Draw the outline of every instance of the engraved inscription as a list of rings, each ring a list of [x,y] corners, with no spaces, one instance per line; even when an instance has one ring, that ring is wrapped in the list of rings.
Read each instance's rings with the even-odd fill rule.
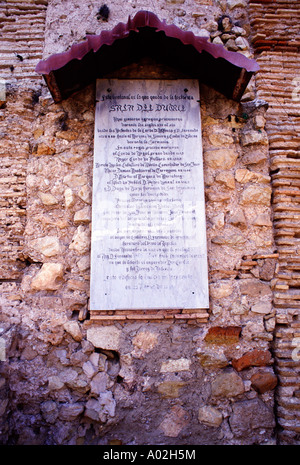
[[[182,308],[203,308],[208,306],[206,245],[200,113],[198,82],[193,80],[159,81],[97,80],[97,93],[94,161],[91,276],[91,310]]]

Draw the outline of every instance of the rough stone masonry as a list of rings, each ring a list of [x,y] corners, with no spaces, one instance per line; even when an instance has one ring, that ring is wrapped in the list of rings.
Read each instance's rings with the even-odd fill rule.
[[[150,8],[162,19],[248,57],[258,54],[264,67],[250,83],[240,104],[232,101],[201,83],[201,107],[208,249],[210,308],[202,317],[174,319],[167,311],[162,320],[150,320],[146,313],[139,319],[129,313],[126,320],[117,317],[96,322],[89,316],[92,168],[95,101],[95,86],[91,85],[56,105],[41,78],[33,72],[36,64],[42,57],[67,50],[86,36],[111,28],[140,9],[149,9],[149,1],[109,2],[109,18],[99,16],[99,4],[91,0],[77,1],[12,0],[1,4],[1,76],[6,82],[6,96],[0,103],[1,163],[0,191],[1,195],[0,368],[0,442],[4,444],[252,444],[299,443],[299,358],[292,355],[299,332],[297,254],[298,226],[289,224],[288,212],[295,211],[297,193],[291,192],[286,183],[297,170],[296,148],[286,122],[284,134],[277,135],[274,118],[280,116],[275,105],[268,109],[269,87],[265,89],[266,65],[283,71],[284,52],[263,49],[271,28],[257,11],[268,7],[258,1],[232,0],[158,0]],[[123,71],[125,76],[160,77],[166,71],[152,63]],[[268,57],[281,53],[275,65]],[[289,150],[289,160],[282,159],[285,148]],[[300,47],[295,33],[293,47]],[[300,105],[294,102],[292,117]],[[257,24],[264,24],[263,35]]]

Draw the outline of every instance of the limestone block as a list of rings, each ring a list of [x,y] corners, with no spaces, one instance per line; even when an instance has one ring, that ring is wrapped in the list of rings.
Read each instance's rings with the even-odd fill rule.
[[[170,360],[166,361],[162,363],[160,371],[161,373],[174,372],[184,371],[189,370],[191,361],[190,360],[185,358],[180,358],[182,359]]]
[[[267,314],[271,313],[272,309],[272,305],[271,302],[267,302],[261,301],[251,307],[251,311],[255,313],[266,314]]]
[[[253,144],[268,145],[268,140],[267,133],[263,130],[255,131],[257,130],[248,130],[243,133],[241,137],[241,142],[243,146],[248,146]]]
[[[49,206],[55,205],[58,203],[58,199],[56,197],[49,193],[39,192],[38,195],[40,199],[44,205]]]
[[[92,396],[94,394],[98,395],[102,392],[106,391],[106,390],[108,383],[108,375],[102,371],[94,376],[91,382],[91,392]]]
[[[76,171],[72,173],[65,176],[63,182],[70,188],[74,188],[83,186],[87,184],[88,183],[88,179],[86,175],[83,175],[80,171]]]
[[[46,257],[51,257],[57,255],[61,253],[61,249],[60,245],[59,240],[56,236],[47,236],[39,238],[38,238],[30,242],[29,243],[29,247],[36,250],[37,251],[42,254]]]
[[[112,325],[113,326],[104,326],[94,327],[88,328],[87,333],[87,340],[91,342],[96,348],[100,348],[108,350],[113,350],[117,351],[119,350],[121,331]]]
[[[230,296],[233,292],[233,284],[229,281],[223,281],[225,282],[219,281],[221,282],[210,284],[209,289],[210,287],[210,294],[213,298],[217,299],[221,299]]]
[[[77,229],[72,239],[70,246],[69,245],[70,250],[74,250],[76,252],[81,255],[85,254],[89,251],[90,245],[90,233],[88,229],[82,225],[80,225]]]
[[[205,151],[204,155],[207,165],[213,169],[217,169],[221,168],[225,170],[230,169],[234,166],[238,157],[238,153],[232,149],[219,149],[213,150]]]
[[[165,436],[170,437],[177,437],[182,429],[188,424],[189,418],[188,413],[180,406],[176,405],[171,408],[170,413],[165,417],[160,426]]]
[[[138,358],[142,358],[146,354],[150,352],[158,343],[158,335],[155,333],[148,331],[141,331],[134,337],[133,341],[132,341],[135,348],[133,352],[132,351],[132,355]]]
[[[227,5],[230,10],[231,10],[238,7],[245,8],[247,6],[247,2],[246,4],[245,0],[227,0]]]
[[[186,383],[182,381],[165,381],[161,383],[160,383],[157,389],[160,394],[165,398],[178,398],[180,394],[180,389],[186,385]]]
[[[235,371],[231,370],[231,371],[221,373],[214,379],[211,386],[212,390],[212,396],[230,397],[234,397],[244,393],[245,390],[243,381]]]
[[[62,404],[62,405],[59,412],[59,418],[64,421],[73,421],[83,412],[84,408],[83,404],[77,403],[64,403],[66,404]]]
[[[65,323],[64,326],[65,331],[69,333],[73,338],[75,340],[79,343],[82,339],[82,333],[79,325],[77,321],[69,321]]]
[[[235,43],[239,49],[244,50],[249,49],[249,42],[243,37],[237,37],[235,41]]]
[[[209,349],[197,349],[197,356],[202,367],[205,368],[209,369],[222,368],[228,365],[228,361],[227,358],[222,350],[220,351],[214,348],[213,350]]]
[[[108,417],[114,417],[115,413],[116,403],[110,390],[105,392],[101,393],[98,399],[91,399],[86,403],[85,416],[95,421],[99,421],[103,423],[107,421]]]
[[[247,239],[243,234],[235,233],[237,234],[231,234],[229,231],[226,235],[226,233],[222,235],[218,235],[212,238],[212,243],[220,245],[225,245],[231,247],[235,247],[237,248],[244,245],[246,243]]]
[[[67,188],[64,193],[65,201],[65,205],[68,209],[69,208],[74,205],[75,201],[75,197],[73,192],[71,188]]]
[[[42,415],[46,422],[51,424],[55,423],[56,420],[58,416],[58,409],[56,403],[56,402],[49,400],[50,401],[46,401],[41,404],[41,409]]]
[[[232,173],[228,171],[225,171],[218,174],[215,179],[219,182],[223,184],[227,187],[231,189],[235,189],[235,182],[234,177]]]
[[[271,186],[253,185],[249,185],[243,192],[241,196],[241,201],[240,199],[241,204],[246,205],[252,204],[269,206],[271,201],[271,198],[272,190]]]
[[[204,407],[200,407],[198,414],[198,419],[200,423],[202,423],[207,426],[216,427],[220,426],[223,420],[223,416],[221,412],[215,408],[210,406],[202,406]]]
[[[97,369],[94,365],[89,359],[88,361],[84,362],[82,366],[82,368],[84,372],[87,377],[87,378],[91,378],[97,373]]]
[[[246,169],[237,169],[235,173],[235,178],[239,183],[258,182],[265,183],[269,183],[272,181],[271,180],[270,176],[263,175],[263,174]]]
[[[88,223],[91,221],[91,208],[89,207],[84,207],[84,208],[76,212],[74,216],[74,222],[75,224]]]
[[[63,277],[64,268],[61,263],[44,263],[41,269],[38,273],[33,279],[31,283],[31,289],[36,291],[45,290],[57,290],[61,285],[61,281]]]
[[[79,198],[85,202],[85,203],[90,204],[91,204],[91,190],[89,186],[88,185],[84,185],[79,189],[78,194]]]

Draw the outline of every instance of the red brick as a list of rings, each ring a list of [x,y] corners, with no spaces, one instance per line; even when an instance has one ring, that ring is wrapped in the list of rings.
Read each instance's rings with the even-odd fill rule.
[[[242,327],[236,326],[227,326],[225,327],[217,326],[209,329],[207,334],[205,337],[205,342],[210,343],[221,345],[224,344],[229,344],[238,343]]]

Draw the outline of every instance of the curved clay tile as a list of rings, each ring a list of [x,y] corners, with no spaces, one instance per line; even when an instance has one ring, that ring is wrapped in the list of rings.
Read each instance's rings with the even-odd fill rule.
[[[222,45],[213,44],[208,42],[207,38],[199,37],[190,31],[184,31],[174,25],[167,25],[165,20],[161,21],[155,14],[147,11],[139,11],[133,18],[129,18],[127,23],[119,23],[110,31],[103,31],[98,35],[89,35],[85,41],[73,45],[68,51],[50,56],[48,59],[40,61],[36,68],[36,72],[43,75],[55,101],[65,98],[97,78],[128,64],[136,61],[143,56],[151,56],[159,62],[163,62],[181,71],[210,85],[231,98],[238,100],[241,96],[252,75],[259,67],[255,60],[248,59],[243,54],[229,51]]]

